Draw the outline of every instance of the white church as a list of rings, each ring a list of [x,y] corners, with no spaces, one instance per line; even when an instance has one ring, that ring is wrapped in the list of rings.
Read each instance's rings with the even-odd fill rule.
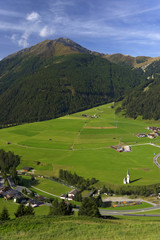
[[[123,184],[129,184],[130,183],[130,179],[129,170],[127,170],[127,175],[123,180]]]

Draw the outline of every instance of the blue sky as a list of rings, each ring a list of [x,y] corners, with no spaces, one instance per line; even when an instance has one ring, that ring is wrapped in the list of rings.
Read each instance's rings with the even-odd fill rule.
[[[36,44],[46,39],[55,39],[61,37],[69,38],[83,46],[93,51],[96,51],[108,54],[118,53],[127,54],[134,56],[160,56],[160,0],[74,0],[4,0],[0,0],[0,59],[2,59],[8,55],[22,49]]]

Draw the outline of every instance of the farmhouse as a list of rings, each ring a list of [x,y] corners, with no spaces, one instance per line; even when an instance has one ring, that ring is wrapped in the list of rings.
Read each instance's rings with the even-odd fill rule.
[[[124,152],[130,152],[131,151],[131,147],[127,145],[122,148],[124,148]]]
[[[143,133],[138,133],[136,136],[139,138],[147,137],[147,134]]]
[[[151,131],[156,131],[154,130],[159,131],[160,131],[160,127],[149,127],[148,125],[147,129]]]
[[[22,196],[16,196],[15,195],[14,200],[15,203],[26,204],[27,200],[27,199]]]
[[[25,167],[22,169],[26,172],[27,172],[33,169],[32,167]]]
[[[147,134],[148,138],[153,139],[155,138],[155,135],[153,134]]]
[[[22,196],[20,192],[14,189],[10,189],[10,190],[2,192],[2,194],[6,201],[7,200],[18,196]]]
[[[128,145],[120,146],[122,145],[114,145],[110,147],[114,149],[118,152],[130,152],[131,151],[131,147]]]
[[[71,190],[68,194],[68,200],[73,200],[78,191],[77,189],[75,189]]]
[[[63,194],[59,197],[62,199],[67,199],[68,198],[67,194]]]

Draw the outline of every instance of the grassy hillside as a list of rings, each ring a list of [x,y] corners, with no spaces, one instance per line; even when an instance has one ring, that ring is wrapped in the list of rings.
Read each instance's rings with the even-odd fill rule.
[[[129,55],[125,55],[118,53],[115,54],[107,55],[102,56],[105,58],[114,63],[124,66],[130,66],[132,68],[142,68],[144,70],[151,64],[159,60],[160,58],[160,57],[154,57],[156,58],[151,57],[141,56],[133,57]]]
[[[127,169],[129,169],[132,185],[141,185],[159,183],[159,170],[153,162],[154,154],[159,154],[159,148],[145,144],[150,142],[150,138],[137,138],[136,134],[140,132],[150,132],[145,128],[148,126],[160,126],[160,121],[146,121],[139,119],[135,120],[126,118],[120,115],[115,115],[112,104],[105,105],[71,115],[65,116],[58,119],[28,124],[23,125],[0,130],[0,144],[6,151],[11,150],[23,157],[19,168],[30,166],[36,170],[35,174],[42,174],[48,176],[58,176],[59,169],[66,169],[86,178],[90,178],[94,177],[99,180],[101,185],[109,183],[121,185],[123,179],[126,175]],[[109,147],[120,143],[131,144],[132,152],[120,153]],[[155,144],[160,145],[160,138],[158,137],[152,140]],[[95,116],[99,118],[83,117],[83,114]],[[5,145],[8,140],[12,144]],[[39,160],[39,165],[36,164]]]
[[[43,239],[49,240],[52,239],[59,240],[63,239],[70,240],[68,239],[80,240],[99,239],[114,240],[139,239],[139,240],[143,239],[150,240],[158,239],[159,235],[159,228],[160,226],[159,219],[148,218],[143,218],[136,217],[127,219],[113,220],[104,220],[87,218],[77,217],[60,217],[56,218],[46,217],[24,217],[15,220],[9,221],[5,223],[1,224],[0,229],[1,239],[4,240],[9,239],[13,240],[30,239],[30,240]]]

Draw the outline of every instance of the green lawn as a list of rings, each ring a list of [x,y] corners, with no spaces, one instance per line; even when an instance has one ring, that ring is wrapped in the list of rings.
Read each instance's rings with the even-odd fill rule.
[[[53,194],[60,196],[62,194],[67,193],[73,189],[64,185],[50,180],[42,178],[36,178],[37,182],[34,185],[35,187],[47,192]]]
[[[59,169],[66,169],[86,178],[90,178],[94,177],[100,181],[101,185],[108,183],[122,185],[123,178],[126,176],[127,169],[129,169],[132,185],[139,185],[152,184],[160,182],[159,175],[160,171],[153,162],[154,155],[159,153],[160,149],[150,145],[138,145],[153,142],[160,146],[160,136],[152,140],[145,138],[137,138],[135,134],[142,132],[149,133],[146,126],[160,126],[160,121],[152,121],[139,119],[135,120],[123,117],[123,116],[114,114],[114,109],[110,108],[111,104],[108,104],[85,111],[48,121],[32,123],[0,130],[0,141],[1,147],[7,151],[10,150],[22,157],[19,169],[25,166],[31,166],[36,170],[35,173],[47,176],[58,176]],[[133,145],[132,152],[124,153],[118,153],[109,146],[120,143]],[[82,114],[95,115],[99,118],[90,118],[82,117]],[[12,144],[5,145],[8,140]],[[48,185],[48,191],[53,190]],[[39,185],[43,187],[43,182]],[[40,162],[39,166],[36,162]],[[47,187],[44,183],[45,189]]]

